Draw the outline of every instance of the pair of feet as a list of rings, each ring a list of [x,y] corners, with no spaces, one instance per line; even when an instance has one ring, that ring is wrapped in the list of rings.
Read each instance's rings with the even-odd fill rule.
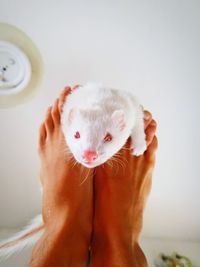
[[[38,266],[53,266],[54,260],[58,266],[85,266],[87,260],[88,250],[91,246],[91,266],[119,266],[123,267],[128,266],[146,266],[146,260],[138,244],[138,237],[140,233],[142,225],[142,219],[145,202],[150,189],[153,168],[155,163],[155,154],[157,147],[157,140],[155,136],[156,127],[156,123],[149,112],[145,111],[145,128],[147,144],[148,148],[144,155],[137,157],[132,156],[129,150],[129,140],[117,155],[107,163],[94,169],[96,170],[87,169],[78,164],[74,164],[70,154],[66,150],[66,146],[60,123],[60,116],[65,99],[72,89],[67,86],[63,91],[52,107],[49,108],[44,122],[40,127],[39,136],[39,152],[41,160],[41,180],[43,187],[43,216],[47,235],[43,241],[49,239],[49,232],[59,237],[56,246],[62,250],[64,245],[63,261],[59,256],[59,264],[55,260],[57,256],[53,252],[53,258],[49,257],[44,263]],[[33,257],[40,251],[40,247],[38,244],[33,252]]]

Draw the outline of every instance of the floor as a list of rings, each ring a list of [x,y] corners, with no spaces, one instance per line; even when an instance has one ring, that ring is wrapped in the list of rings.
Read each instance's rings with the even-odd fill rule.
[[[155,259],[159,254],[160,253],[164,253],[170,255],[174,252],[176,252],[182,255],[189,257],[192,261],[195,267],[200,267],[200,242],[175,240],[165,239],[151,238],[143,237],[141,240],[141,245],[147,257],[149,265],[149,267],[155,267],[154,261]],[[11,258],[4,262],[0,262],[0,267],[27,267],[28,263],[28,259],[30,255],[30,250],[27,250],[22,253],[11,257]],[[3,231],[5,232],[0,232],[0,239],[4,238],[10,234],[12,234],[13,233],[9,232]]]

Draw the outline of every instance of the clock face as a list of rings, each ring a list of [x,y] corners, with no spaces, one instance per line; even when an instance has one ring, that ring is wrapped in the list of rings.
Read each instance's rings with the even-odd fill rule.
[[[30,80],[31,76],[31,65],[28,59],[22,50],[16,46],[8,42],[1,42],[0,40],[0,94],[13,94],[23,90],[26,86]]]

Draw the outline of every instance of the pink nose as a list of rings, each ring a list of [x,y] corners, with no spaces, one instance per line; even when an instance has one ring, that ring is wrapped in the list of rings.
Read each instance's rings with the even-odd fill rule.
[[[86,162],[90,163],[94,161],[97,157],[97,153],[94,151],[90,151],[86,150],[85,152],[84,150],[82,157]]]

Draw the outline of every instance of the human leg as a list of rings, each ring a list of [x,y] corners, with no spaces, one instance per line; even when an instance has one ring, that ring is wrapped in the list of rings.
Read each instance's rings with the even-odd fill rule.
[[[41,163],[41,171],[40,175],[43,188],[43,216],[45,227],[45,232],[33,249],[30,267],[36,267],[57,266],[62,267],[69,266],[80,267],[85,266],[87,260],[88,250],[92,228],[93,192],[93,172],[88,173],[88,170],[78,164],[73,165],[71,157],[66,150],[66,146],[60,123],[60,114],[65,98],[70,91],[70,88],[66,88],[55,102],[53,106],[49,108],[44,123],[41,125],[39,135],[39,152]],[[86,175],[88,176],[87,180],[83,183],[81,183]]]
[[[113,167],[117,165],[112,165],[112,161],[97,168],[95,178],[95,190],[94,188],[95,201],[94,234],[92,246],[91,263],[92,267],[104,266],[105,267],[128,267],[132,266],[137,267],[147,267],[146,259],[139,245],[138,240],[142,227],[142,218],[146,200],[150,190],[152,177],[155,161],[155,154],[157,147],[157,140],[155,136],[156,124],[152,119],[150,113],[145,123],[148,149],[142,156],[138,157],[132,156],[129,150],[130,140],[122,149],[115,158],[115,160],[119,159],[124,166],[118,173],[114,175]]]

